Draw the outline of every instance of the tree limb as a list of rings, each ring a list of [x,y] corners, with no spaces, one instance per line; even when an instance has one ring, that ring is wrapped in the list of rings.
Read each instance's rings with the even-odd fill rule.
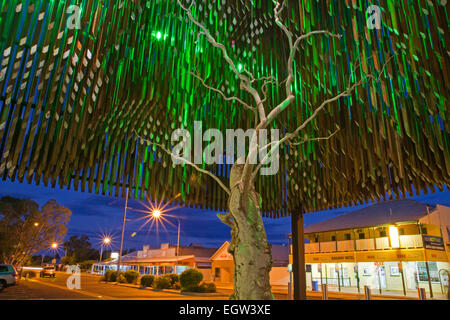
[[[195,164],[189,161],[183,157],[178,156],[173,153],[160,144],[151,141],[142,137],[138,134],[136,130],[133,130],[137,137],[147,143],[158,147],[168,154],[172,157],[182,161],[187,164],[193,167],[198,171],[207,175],[214,179],[230,197],[231,193],[230,189],[226,187],[223,183],[217,176],[210,172],[199,167]]]
[[[200,80],[203,86],[210,90],[218,93],[222,96],[224,100],[229,101],[236,101],[243,105],[246,108],[252,111],[252,112],[256,112],[256,109],[253,107],[249,105],[239,98],[237,97],[229,97],[225,95],[222,91],[216,88],[210,86],[205,83],[204,79],[203,79],[198,75],[192,72],[189,72],[189,74],[190,74],[199,80]]]
[[[223,57],[228,64],[232,70],[241,81],[240,87],[245,90],[252,95],[256,103],[256,107],[258,111],[259,115],[260,121],[265,121],[266,117],[264,107],[262,103],[258,92],[251,85],[251,81],[249,77],[238,71],[234,62],[229,56],[227,51],[225,47],[222,43],[217,42],[205,26],[198,22],[193,16],[191,10],[183,6],[180,0],[177,1],[179,5],[186,13],[191,21],[202,30],[201,34],[205,35],[206,39],[215,47],[220,49],[222,51]],[[244,71],[248,73],[245,69],[244,67]],[[253,76],[250,74],[251,78]]]

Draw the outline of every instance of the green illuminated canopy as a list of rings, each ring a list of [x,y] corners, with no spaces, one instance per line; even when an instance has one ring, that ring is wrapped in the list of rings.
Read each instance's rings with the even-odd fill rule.
[[[227,209],[227,195],[212,179],[187,166],[173,166],[169,155],[143,142],[136,134],[169,147],[172,131],[177,128],[192,130],[194,120],[202,120],[204,129],[251,128],[253,115],[238,104],[225,101],[217,94],[208,90],[188,72],[195,70],[210,85],[250,102],[249,97],[240,91],[238,81],[218,51],[205,40],[174,1],[114,0],[0,0],[0,174],[6,179],[40,183],[123,197],[128,185],[134,198],[163,199],[216,210]],[[366,23],[367,1],[289,0],[284,18],[296,34],[323,29],[344,35],[340,40],[321,36],[308,38],[299,52],[295,67],[296,77],[293,86],[297,101],[273,124],[279,129],[292,132],[324,100],[342,91],[348,82],[370,73],[380,79],[357,88],[351,97],[343,98],[329,107],[316,118],[305,133],[310,137],[322,137],[340,129],[334,139],[281,148],[280,174],[258,178],[257,187],[263,198],[263,214],[273,217],[285,216],[303,206],[307,212],[389,197],[395,194],[438,188],[450,183],[449,130],[449,22],[447,9],[440,1],[408,0],[382,0],[382,29],[368,30]],[[287,40],[274,24],[272,0],[205,0],[192,7],[193,13],[228,50],[238,65],[259,77],[272,74],[281,82],[286,77]],[[227,182],[230,165],[203,166]],[[278,104],[284,95],[274,87],[267,91],[272,106]],[[80,8],[81,19],[77,22],[76,9]]]

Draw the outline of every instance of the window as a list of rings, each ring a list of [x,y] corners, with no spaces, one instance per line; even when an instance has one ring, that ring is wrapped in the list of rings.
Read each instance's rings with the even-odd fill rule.
[[[314,242],[319,242],[319,236],[318,235],[314,235]]]
[[[404,235],[405,233],[404,228],[399,228],[399,233],[400,235]]]
[[[387,231],[384,230],[380,231],[380,237],[386,237],[386,232]]]
[[[359,233],[358,237],[359,235],[359,239],[365,239],[365,233]]]
[[[345,236],[345,240],[351,240],[351,237],[349,233],[347,233],[343,236]]]
[[[218,268],[215,268],[215,275],[214,273],[215,277],[216,278],[220,278],[220,270],[222,269]]]
[[[0,271],[1,273],[8,272],[9,272],[8,266],[0,266]]]
[[[431,261],[427,263],[429,268],[431,282],[439,282],[439,276],[438,272],[437,263]],[[417,267],[419,274],[419,281],[428,281],[428,278],[426,264],[424,261],[420,261],[418,262],[417,263]]]
[[[399,267],[397,266],[391,266],[390,269],[390,275],[393,276],[400,276],[400,274]]]
[[[421,230],[422,234],[425,234],[426,236],[427,232],[427,228],[423,226],[421,226]]]
[[[336,237],[334,234],[331,238],[332,241],[336,241]]]

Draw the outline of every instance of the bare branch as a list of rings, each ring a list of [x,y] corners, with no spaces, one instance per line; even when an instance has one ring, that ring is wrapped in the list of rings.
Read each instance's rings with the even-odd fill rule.
[[[326,30],[322,30],[312,31],[306,34],[300,36],[296,38],[295,42],[293,42],[293,35],[283,23],[280,15],[285,6],[284,0],[282,5],[277,1],[272,1],[276,4],[274,9],[275,23],[280,27],[287,37],[289,43],[290,53],[287,65],[288,71],[288,75],[286,79],[286,98],[268,114],[266,123],[261,123],[260,128],[265,128],[284,110],[295,100],[295,96],[292,93],[291,86],[294,80],[293,62],[300,43],[304,40],[312,36],[317,35],[327,35],[331,37],[341,38],[343,36],[338,34],[334,34]]]
[[[220,179],[212,173],[199,167],[195,164],[189,161],[183,157],[181,157],[173,153],[160,144],[151,141],[142,137],[138,134],[136,130],[133,130],[137,137],[147,143],[158,147],[175,159],[180,160],[189,165],[195,168],[196,170],[209,176],[215,180],[230,197],[231,193],[230,189],[226,187]]]
[[[253,107],[249,105],[242,100],[237,97],[228,97],[220,90],[216,88],[210,86],[205,83],[204,79],[203,79],[198,75],[192,72],[189,72],[189,74],[190,74],[199,80],[200,80],[203,86],[210,90],[218,93],[222,96],[224,100],[229,101],[236,101],[243,105],[246,108],[254,112],[257,110]]]
[[[193,16],[191,10],[183,6],[180,0],[177,1],[179,5],[186,13],[189,19],[204,32],[200,33],[205,35],[206,39],[215,47],[220,49],[222,51],[223,57],[229,65],[232,70],[241,81],[241,89],[245,90],[252,95],[256,103],[256,107],[258,111],[259,115],[260,121],[265,121],[266,119],[265,111],[258,92],[251,85],[251,81],[249,77],[238,71],[235,64],[229,56],[227,51],[225,47],[222,43],[217,42],[205,26],[198,22]],[[254,76],[250,74],[252,78]],[[245,69],[245,68],[243,69],[248,73]]]
[[[324,109],[328,105],[340,99],[340,98],[350,96],[355,89],[370,80],[374,81],[378,81],[382,73],[386,66],[393,57],[395,53],[391,56],[386,61],[377,78],[370,74],[364,77],[357,82],[350,86],[345,90],[337,95],[322,102],[320,106],[316,108],[311,116],[307,119],[296,129],[292,132],[287,134],[281,139],[278,141],[272,142],[259,150],[263,150],[273,144],[275,144],[261,161],[255,169],[252,174],[252,178],[253,180],[262,165],[267,159],[281,144],[290,140],[295,137],[311,122],[317,117],[318,113]],[[316,140],[322,140],[325,138],[316,138]],[[329,137],[334,136],[336,132]],[[307,141],[303,141],[303,143]]]
[[[300,145],[309,142],[313,141],[328,140],[330,139],[340,131],[340,128],[333,132],[333,133],[326,137],[310,138],[306,138],[298,142],[289,142],[290,145]],[[252,173],[251,179],[254,180],[259,170],[268,158],[273,151],[273,149],[272,148],[260,162]],[[264,150],[271,146],[273,144],[277,144],[276,148],[280,145],[279,141],[274,141],[270,143],[261,148],[260,151]]]
[[[223,223],[233,228],[235,227],[235,224],[233,220],[230,212],[226,213],[228,214],[222,214],[218,213],[217,216]]]

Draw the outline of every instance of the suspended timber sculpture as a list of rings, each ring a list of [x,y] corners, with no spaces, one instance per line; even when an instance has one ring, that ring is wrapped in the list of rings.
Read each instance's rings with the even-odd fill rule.
[[[269,115],[287,98],[282,83],[290,73],[288,62],[292,49],[285,34],[305,35],[318,30],[327,31],[331,36],[312,36],[299,43],[298,53],[292,62],[292,77],[287,87],[293,96],[288,109],[279,113],[269,127],[280,129],[286,134],[301,127],[300,140],[280,145],[280,174],[257,177],[254,187],[262,199],[259,209],[264,216],[281,217],[300,207],[312,211],[383,199],[397,195],[444,187],[450,180],[449,135],[449,86],[448,15],[446,6],[439,1],[380,1],[381,28],[367,28],[367,1],[288,1],[278,24],[276,4],[271,1],[216,0],[198,1],[188,9],[195,19],[191,19],[176,1],[104,1],[0,0],[0,122],[1,152],[0,173],[6,179],[48,184],[123,197],[128,186],[134,198],[172,199],[179,192],[184,205],[227,211],[229,196],[221,184],[230,188],[231,164],[200,165],[203,172],[189,165],[175,166],[166,150],[170,150],[170,136],[177,127],[193,131],[194,121],[201,120],[206,128],[254,128],[253,109],[243,108],[241,102],[257,108],[236,73],[265,80],[264,94]],[[223,57],[223,51],[213,47],[195,21],[209,30],[216,41],[223,44],[235,66],[234,71]],[[319,108],[324,101],[329,101],[325,108]],[[237,98],[229,102],[224,96]]]

